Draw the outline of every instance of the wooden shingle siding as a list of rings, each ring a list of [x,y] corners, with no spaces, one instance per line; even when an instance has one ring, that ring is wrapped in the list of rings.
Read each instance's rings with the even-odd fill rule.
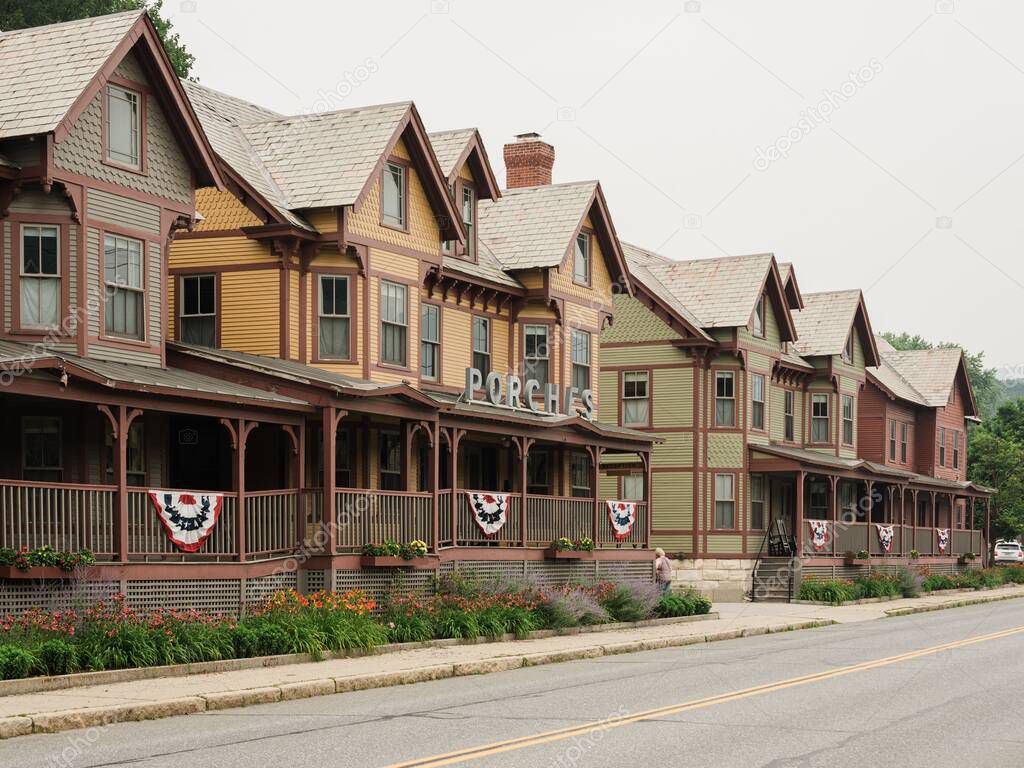
[[[3,262],[3,276],[11,275],[11,256],[12,226],[10,222],[4,220],[0,225],[0,233]],[[3,331],[10,332],[12,324],[12,301],[10,279],[5,277],[2,281],[3,293],[2,297],[3,311]]]
[[[233,230],[245,227],[262,225],[262,221],[229,191],[220,191],[212,187],[196,189],[196,208],[204,218],[196,223],[194,230],[199,232]]]
[[[105,163],[102,139],[102,102],[106,89],[102,89],[75,122],[64,140],[54,146],[54,164],[59,168],[88,177],[177,202],[189,207],[193,200],[192,172],[164,112],[156,98],[151,94],[146,101],[146,174],[134,173]],[[119,76],[146,85],[148,80],[132,54],[128,54],[116,71]]]
[[[639,300],[624,293],[619,293],[614,298],[614,307],[615,323],[602,332],[602,343],[633,343],[642,341],[675,340],[681,338],[680,334],[672,329],[653,313],[648,310]]]
[[[708,452],[706,465],[710,468],[734,468],[744,466],[744,442],[742,433],[709,433],[707,437]]]
[[[88,217],[96,221],[124,227],[157,236],[161,235],[161,209],[155,205],[135,200],[100,189],[90,189],[87,193],[86,209]]]

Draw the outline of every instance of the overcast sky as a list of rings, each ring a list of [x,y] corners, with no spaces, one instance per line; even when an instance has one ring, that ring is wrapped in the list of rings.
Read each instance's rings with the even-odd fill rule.
[[[1024,4],[1009,1],[949,0],[759,2],[739,0],[616,2],[419,0],[376,2],[165,0],[165,11],[198,61],[195,72],[204,84],[289,114],[413,99],[430,130],[479,127],[500,182],[504,180],[502,145],[518,132],[537,131],[556,147],[555,182],[600,178],[620,237],[677,259],[764,252],[795,263],[803,292],[863,287],[875,330],[903,330],[981,350],[1001,374],[1024,375],[1019,310],[1023,305],[1024,53],[1020,46]]]

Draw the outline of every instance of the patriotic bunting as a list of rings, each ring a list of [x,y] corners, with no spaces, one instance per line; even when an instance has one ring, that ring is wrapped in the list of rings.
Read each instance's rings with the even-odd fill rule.
[[[509,494],[489,493],[479,493],[467,491],[466,494],[474,520],[477,525],[486,536],[491,536],[495,534],[503,527],[507,520]]]
[[[829,542],[829,530],[827,521],[819,520],[807,520],[811,533],[811,543],[816,551],[820,551],[826,548]]]
[[[636,502],[608,500],[607,503],[609,519],[613,530],[613,535],[616,540],[626,540],[630,535],[636,520]]]
[[[894,525],[883,525],[875,523],[877,534],[881,546],[885,553],[890,553],[891,551],[894,538]]]
[[[218,520],[222,508],[223,494],[198,494],[157,490],[150,490],[149,497],[170,540],[180,550],[186,552],[197,552],[211,534]]]
[[[937,541],[940,554],[945,554],[948,547],[950,534],[950,528],[942,529],[936,527]]]

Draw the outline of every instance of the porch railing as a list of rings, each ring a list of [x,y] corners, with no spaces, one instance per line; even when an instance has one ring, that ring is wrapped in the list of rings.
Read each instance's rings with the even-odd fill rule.
[[[466,491],[459,489],[455,501],[456,546],[502,545],[507,546],[517,546],[521,539],[521,519],[522,511],[521,496],[514,494],[509,495],[506,524],[492,536],[487,536],[476,523],[469,504]],[[480,493],[487,493],[487,491],[476,491]]]
[[[918,527],[895,524],[893,541],[890,553],[885,553],[877,534],[874,523],[838,523],[834,521],[826,521],[829,532],[829,542],[823,550],[815,550],[811,544],[809,530],[804,531],[804,554],[811,556],[841,556],[848,552],[856,553],[867,549],[873,557],[907,557],[912,549],[924,556],[940,556],[936,534],[934,527]],[[945,554],[957,556],[969,552],[980,554],[984,545],[982,531],[951,530],[949,545]]]
[[[55,484],[42,485],[29,482],[2,480],[0,487],[0,547],[15,549],[23,547],[34,549],[47,545],[59,550],[73,550],[89,549],[101,558],[107,558],[114,553],[115,520],[117,509],[117,489],[101,485]]]
[[[585,537],[594,538],[594,519],[595,505],[593,499],[583,498],[570,498],[542,495],[527,495],[527,546],[548,546],[553,541],[563,536],[575,540]]]
[[[599,547],[603,548],[623,546],[647,546],[648,512],[648,501],[636,501],[636,519],[629,535],[621,539],[616,539],[607,517],[607,506],[605,502],[601,501],[598,512],[598,525],[596,542]]]
[[[335,510],[337,552],[358,552],[367,543],[381,543],[389,538],[403,544],[415,539],[422,540],[432,547],[433,507],[433,493],[422,493],[368,490],[358,489],[337,490]]]
[[[246,551],[247,557],[258,558],[271,557],[294,553],[300,544],[298,508],[299,491],[293,489],[259,492],[246,492],[245,497],[245,527]]]
[[[237,494],[224,492],[221,512],[213,531],[196,553],[185,553],[179,550],[168,537],[165,530],[150,501],[147,490],[130,488],[128,492],[128,546],[129,558],[133,560],[231,560],[237,557]],[[188,491],[201,496],[201,491]]]

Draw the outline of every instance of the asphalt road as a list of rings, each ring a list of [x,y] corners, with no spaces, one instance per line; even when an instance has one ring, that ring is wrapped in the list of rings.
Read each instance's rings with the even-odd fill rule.
[[[0,743],[0,765],[4,768],[138,766],[149,768],[215,768],[454,765],[553,767],[688,766],[743,767],[1022,766],[1024,755],[1024,599],[981,606],[769,636],[545,666],[469,678],[461,678],[82,731],[24,737]]]

